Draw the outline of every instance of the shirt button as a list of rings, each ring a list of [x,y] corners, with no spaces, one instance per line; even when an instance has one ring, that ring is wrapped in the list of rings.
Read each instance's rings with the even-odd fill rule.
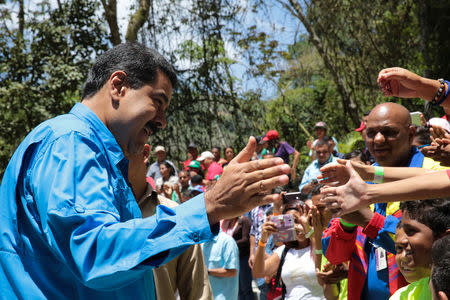
[[[75,205],[74,209],[75,209],[76,212],[80,213],[84,213],[85,211],[84,207],[83,207],[79,205]]]
[[[198,242],[199,241],[199,237],[197,233],[193,233],[192,236],[192,238],[194,242]]]

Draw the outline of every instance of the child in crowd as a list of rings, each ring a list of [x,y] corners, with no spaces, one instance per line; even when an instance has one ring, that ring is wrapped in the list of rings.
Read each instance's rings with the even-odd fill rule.
[[[398,290],[391,296],[390,300],[401,299],[431,299],[431,292],[428,284],[431,271],[430,267],[431,263],[431,249],[434,241],[438,239],[450,231],[450,198],[438,199],[424,200],[403,202],[399,205],[402,212],[402,219],[397,227],[396,234],[396,261],[402,274],[410,284]]]
[[[432,266],[431,277],[429,285],[432,293],[432,300],[448,300],[450,296],[450,235],[447,235],[442,238],[436,241],[433,245],[431,254],[432,258]]]

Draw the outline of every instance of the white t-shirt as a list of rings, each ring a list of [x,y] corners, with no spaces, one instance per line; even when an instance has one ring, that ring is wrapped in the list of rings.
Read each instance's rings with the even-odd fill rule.
[[[302,249],[291,249],[287,252],[284,263],[282,268],[281,277],[286,287],[286,300],[310,299],[314,300],[325,299],[322,288],[318,283],[315,271],[315,265],[310,250],[310,246]],[[280,259],[285,246],[284,245],[279,247],[275,250]]]

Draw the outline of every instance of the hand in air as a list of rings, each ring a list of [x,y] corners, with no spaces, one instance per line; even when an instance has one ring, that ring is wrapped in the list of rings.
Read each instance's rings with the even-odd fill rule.
[[[340,216],[357,210],[369,205],[364,200],[364,195],[367,188],[367,184],[360,177],[353,167],[350,161],[347,160],[346,167],[350,175],[349,179],[346,184],[338,187],[326,186],[321,189],[322,200],[325,202],[328,209],[332,212],[334,217]]]

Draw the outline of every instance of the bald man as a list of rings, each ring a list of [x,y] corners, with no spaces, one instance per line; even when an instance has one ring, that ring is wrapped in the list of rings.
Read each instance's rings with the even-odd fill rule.
[[[406,281],[400,273],[394,259],[395,247],[393,238],[395,230],[401,216],[398,202],[378,203],[372,209],[368,207],[332,220],[329,228],[324,231],[322,242],[325,255],[328,260],[335,264],[350,260],[350,264],[348,276],[348,299],[387,299],[399,288],[406,285]],[[424,157],[412,144],[414,133],[409,112],[405,107],[395,103],[383,103],[373,108],[367,119],[367,137],[366,142],[369,150],[376,160],[375,166],[412,167],[435,169],[439,168],[439,164],[430,159]],[[329,207],[333,209],[333,203],[331,203]]]

